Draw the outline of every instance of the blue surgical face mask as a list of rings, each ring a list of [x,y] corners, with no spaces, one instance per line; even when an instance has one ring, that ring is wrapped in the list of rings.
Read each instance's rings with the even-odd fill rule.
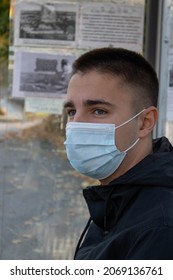
[[[124,151],[120,151],[116,146],[115,141],[115,131],[120,127],[126,124],[135,118],[142,113],[146,109],[144,109],[133,117],[119,126],[115,126],[115,124],[86,123],[82,122],[71,122],[67,123],[66,130],[66,139],[65,143],[66,148],[67,156],[71,164],[76,170],[85,175],[96,179],[101,180],[110,176],[115,172],[122,162],[127,153],[132,147],[136,145],[139,140],[138,138],[129,148]]]

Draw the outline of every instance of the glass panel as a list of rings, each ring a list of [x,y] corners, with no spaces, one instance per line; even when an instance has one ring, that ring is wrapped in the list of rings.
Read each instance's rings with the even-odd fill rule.
[[[62,110],[62,105],[66,91],[68,79],[72,63],[76,57],[92,47],[98,47],[102,36],[98,37],[97,42],[92,40],[95,31],[89,27],[87,16],[94,21],[94,13],[98,12],[100,24],[105,11],[105,26],[109,14],[114,26],[116,18],[121,33],[113,34],[102,41],[102,45],[116,45],[115,37],[123,40],[122,46],[138,49],[142,53],[143,43],[143,33],[144,1],[83,1],[71,1],[67,0],[61,1],[17,1],[13,0],[10,12],[10,46],[8,70],[9,74],[7,83],[7,67],[1,64],[0,74],[6,82],[1,84],[0,151],[1,160],[0,165],[0,259],[72,259],[77,241],[88,219],[89,215],[82,193],[82,189],[89,185],[98,183],[79,174],[71,167],[66,157],[64,146],[66,117]],[[119,19],[114,16],[118,13],[121,15]],[[87,31],[90,42],[90,46],[87,39]],[[112,7],[114,8],[113,13],[110,12]],[[124,34],[130,34],[128,38]],[[87,10],[87,15],[83,13]]]
[[[166,135],[169,139],[172,144],[173,144],[173,0],[170,0],[169,6],[169,10],[170,14],[169,15],[170,23],[169,28],[170,32],[169,57],[169,66],[168,64],[169,69],[168,76],[169,74],[168,88],[167,107],[167,116],[166,131]]]

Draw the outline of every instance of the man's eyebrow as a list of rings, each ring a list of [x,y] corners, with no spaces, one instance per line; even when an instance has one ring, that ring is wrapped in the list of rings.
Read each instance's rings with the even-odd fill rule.
[[[103,99],[95,99],[91,100],[93,99],[89,99],[85,101],[84,100],[84,105],[87,106],[100,105],[104,105],[111,106],[112,108],[113,104]]]
[[[64,105],[64,109],[69,107],[73,107],[74,108],[75,107],[73,101],[68,101],[64,102],[64,103],[63,107]]]
[[[112,107],[113,105],[113,104],[103,99],[88,99],[84,101],[83,104],[83,105],[87,107],[97,105],[106,105]],[[75,108],[74,102],[70,100],[65,102],[64,103],[64,108]]]

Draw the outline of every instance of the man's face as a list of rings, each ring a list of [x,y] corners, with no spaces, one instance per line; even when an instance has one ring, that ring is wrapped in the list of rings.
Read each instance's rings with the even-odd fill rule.
[[[123,123],[135,115],[133,108],[133,104],[132,99],[134,95],[127,88],[127,86],[123,86],[123,84],[119,78],[113,77],[107,74],[103,74],[93,71],[83,75],[79,74],[75,74],[70,80],[67,92],[67,96],[65,106],[68,117],[68,122],[77,122],[100,123],[109,123],[114,124],[117,126]],[[132,120],[132,121],[116,130],[116,144],[119,150],[123,151],[130,147],[138,138],[138,127],[136,124],[136,119]]]

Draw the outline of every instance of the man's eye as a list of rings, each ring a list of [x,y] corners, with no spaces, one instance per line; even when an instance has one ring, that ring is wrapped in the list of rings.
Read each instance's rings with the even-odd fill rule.
[[[101,109],[96,109],[95,112],[96,115],[101,115],[106,114],[106,111]]]
[[[73,117],[75,115],[76,111],[77,110],[69,110],[68,109],[67,114],[69,117]]]

